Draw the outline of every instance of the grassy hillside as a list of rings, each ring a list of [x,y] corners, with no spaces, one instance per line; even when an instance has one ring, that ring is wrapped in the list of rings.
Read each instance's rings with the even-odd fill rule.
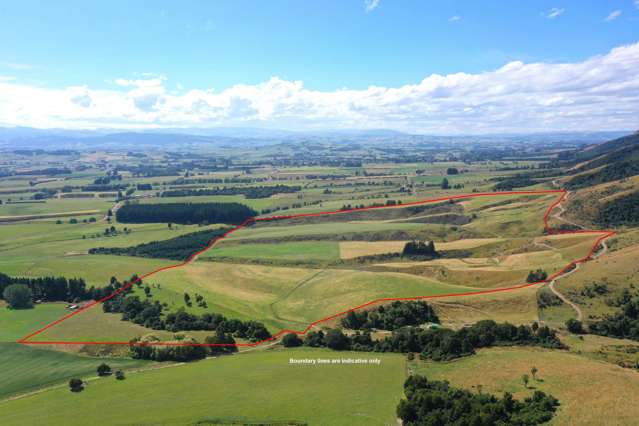
[[[49,425],[61,425],[86,424],[87,416],[100,414],[99,423],[112,425],[125,424],[188,424],[232,421],[262,423],[296,421],[316,425],[386,425],[395,423],[395,408],[402,394],[405,363],[403,355],[340,353],[317,350],[280,350],[276,351],[256,352],[201,361],[187,365],[127,375],[123,382],[110,377],[91,382],[84,391],[76,394],[65,388],[55,389],[25,398],[0,404],[0,415],[5,425],[21,425],[27,423],[45,423]],[[377,358],[381,360],[380,365],[289,365],[289,358],[319,358],[331,359],[352,358]]]
[[[110,359],[86,357],[53,351],[40,349],[12,343],[0,343],[0,365],[4,366],[0,370],[0,400],[17,393],[22,393],[63,382],[73,377],[83,377],[95,375],[97,366],[106,361],[114,369],[124,369],[142,366],[148,364],[147,361],[119,358]]]
[[[356,270],[295,268],[208,262],[200,261],[179,269],[166,271],[146,281],[151,284],[160,283],[160,289],[155,286],[151,289],[152,297],[167,304],[170,310],[184,308],[188,311],[201,314],[207,311],[221,313],[228,317],[262,322],[273,332],[286,328],[302,329],[313,321],[378,298],[422,296],[480,290],[467,287],[447,285],[430,279],[407,274],[370,272]],[[67,320],[35,337],[35,340],[67,339],[76,340],[81,336],[86,339],[109,339],[128,340],[133,337],[150,333],[162,334],[127,322],[120,321],[118,316],[101,313],[101,307],[97,306]],[[207,308],[185,306],[183,295],[186,291],[192,296],[200,293],[208,304]]]
[[[555,351],[527,348],[497,348],[478,351],[477,355],[448,363],[414,362],[409,365],[410,372],[424,375],[431,379],[448,380],[454,385],[476,390],[480,384],[482,392],[499,394],[510,391],[517,398],[531,395],[535,389],[554,395],[561,403],[556,416],[549,424],[556,425],[600,425],[604,424],[627,425],[636,424],[636,420],[639,415],[639,405],[629,403],[631,397],[639,392],[639,376],[636,372],[613,365],[588,359],[563,351]],[[534,365],[538,370],[538,380],[530,379],[529,388],[525,388],[521,378],[523,374],[531,375],[530,370]]]

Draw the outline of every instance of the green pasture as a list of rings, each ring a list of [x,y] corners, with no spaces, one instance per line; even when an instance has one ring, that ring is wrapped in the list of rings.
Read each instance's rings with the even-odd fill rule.
[[[40,424],[61,425],[86,424],[86,419],[99,413],[101,425],[131,424],[133,418],[136,424],[199,424],[222,422],[256,423],[265,424],[290,421],[304,422],[313,425],[382,425],[395,424],[395,408],[403,393],[402,385],[405,377],[405,362],[403,356],[394,354],[372,354],[300,349],[292,350],[260,351],[200,361],[186,365],[131,374],[122,382],[109,377],[93,381],[81,393],[73,393],[65,388],[58,388],[17,400],[0,403],[0,415],[6,425]],[[376,358],[382,361],[379,365],[335,364],[309,366],[288,364],[290,358],[334,359],[349,358]]]
[[[147,365],[147,361],[124,358],[100,358],[81,356],[12,343],[0,343],[0,392],[0,400],[12,395],[34,391],[40,388],[61,384],[65,392],[67,388],[64,384],[67,380],[74,377],[82,377],[95,376],[97,366],[104,362],[110,365],[112,369],[126,369]],[[6,406],[7,402],[0,402],[0,411]]]

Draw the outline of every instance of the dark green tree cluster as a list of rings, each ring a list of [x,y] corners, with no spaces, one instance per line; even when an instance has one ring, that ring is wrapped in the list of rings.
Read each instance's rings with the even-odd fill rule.
[[[133,358],[140,359],[160,361],[165,361],[188,362],[205,358],[207,355],[207,350],[205,346],[201,346],[194,338],[187,341],[181,341],[182,345],[158,346],[153,345],[153,342],[145,342],[135,339],[131,341],[130,351]]]
[[[207,336],[205,339],[205,343],[208,345],[216,345],[214,346],[207,346],[207,350],[209,354],[214,355],[218,355],[231,354],[237,352],[238,350],[237,346],[235,346],[236,341],[231,335],[225,332],[220,329],[219,328],[213,336]]]
[[[45,175],[50,176],[64,174],[71,174],[72,170],[65,168],[59,168],[51,167],[53,168],[48,168],[33,170],[34,169],[28,170],[16,170],[12,173],[19,176],[22,175]]]
[[[563,301],[557,296],[553,292],[543,290],[537,293],[537,303],[540,309],[545,309],[554,306],[559,306],[563,304]]]
[[[82,187],[80,191],[87,192],[114,192],[126,190],[129,185],[127,184],[91,184]]]
[[[599,335],[630,339],[639,341],[639,297],[624,297],[621,301],[621,310],[615,314],[606,316],[603,320],[591,323],[588,328],[590,333]]]
[[[371,310],[353,311],[349,312],[342,320],[342,325],[346,328],[358,330],[361,329],[373,329],[394,330],[406,326],[414,326],[426,323],[439,323],[439,319],[430,305],[422,301],[409,301],[407,302],[395,301],[388,305],[383,305]]]
[[[570,333],[577,334],[582,334],[586,331],[584,329],[581,321],[574,319],[570,318],[572,319],[567,320],[565,324],[567,329]]]
[[[32,293],[30,289],[26,285],[20,284],[12,284],[3,289],[2,297],[8,304],[10,308],[15,309],[28,309],[33,307]]]
[[[282,339],[282,344],[286,347],[298,347],[303,345],[303,342],[296,333],[287,333]]]
[[[600,209],[595,220],[598,225],[605,226],[634,226],[639,224],[639,192],[635,192],[629,195],[619,197],[605,203]]]
[[[496,178],[500,181],[492,187],[496,191],[511,191],[516,188],[526,187],[537,184],[538,182],[525,175],[516,175],[511,177],[501,178]]]
[[[100,291],[92,287],[87,290],[85,281],[81,278],[49,277],[32,278],[28,277],[13,277],[0,273],[0,295],[3,295],[6,288],[13,285],[19,285],[26,286],[31,293],[31,297],[32,301],[42,300],[43,301],[66,301],[71,302],[75,300],[83,300],[90,299]]]
[[[69,385],[70,391],[76,393],[80,392],[84,390],[84,383],[81,379],[75,378],[69,380]]]
[[[565,186],[568,189],[577,189],[592,186],[625,178],[639,174],[639,161],[625,161],[608,165],[594,172],[579,174],[568,181]]]
[[[166,223],[189,224],[211,224],[216,223],[239,224],[257,214],[254,210],[240,203],[165,203],[161,204],[128,204],[117,210],[116,218],[119,223]]]
[[[544,325],[540,327],[535,323],[531,326],[521,325],[517,326],[507,323],[499,324],[491,320],[484,320],[456,331],[448,329],[424,329],[409,327],[394,331],[392,335],[377,343],[375,349],[380,351],[405,353],[410,352],[421,353],[421,358],[440,361],[453,359],[474,354],[476,349],[485,347],[526,345],[553,348],[564,348],[562,344],[554,331]]]
[[[493,395],[480,393],[473,393],[467,390],[451,387],[447,381],[430,381],[424,376],[409,376],[404,385],[405,399],[401,400],[397,408],[397,415],[405,426],[440,425],[473,426],[512,425],[538,425],[551,420],[559,404],[557,399],[540,391],[535,391],[532,396],[522,401],[515,400],[507,391],[501,399]]]
[[[426,242],[424,241],[410,241],[405,244],[402,253],[403,256],[414,257],[428,257],[430,258],[438,256],[435,246],[433,241]]]
[[[217,228],[185,234],[174,238],[160,241],[154,241],[129,247],[107,247],[93,248],[89,250],[89,254],[98,254],[119,255],[153,258],[162,258],[180,260],[185,260],[194,253],[208,246],[212,240],[221,236],[228,231],[228,228]]]
[[[180,185],[203,184],[248,184],[260,182],[263,182],[267,179],[263,177],[243,178],[239,177],[223,178],[197,177],[199,178],[178,178],[168,183],[171,185]]]
[[[299,192],[302,188],[299,186],[279,185],[248,187],[222,187],[202,189],[180,189],[165,191],[160,195],[164,197],[205,196],[230,195],[243,195],[248,199],[252,199],[267,198],[275,194],[282,193],[292,193]]]
[[[436,361],[450,360],[474,354],[476,349],[485,347],[525,345],[552,348],[565,348],[554,331],[545,326],[540,327],[535,323],[531,326],[521,325],[517,326],[507,323],[498,324],[491,320],[485,320],[456,331],[442,328],[434,329],[424,329],[417,327],[404,327],[393,331],[392,335],[378,341],[372,341],[369,331],[359,332],[349,336],[337,329],[331,329],[325,333],[321,331],[309,332],[304,341],[304,345],[312,347],[327,347],[338,350],[346,350],[409,353],[420,353],[421,359],[430,359]],[[331,347],[328,339],[331,334]]]
[[[107,364],[105,363],[101,363],[97,368],[97,372],[98,376],[108,376],[112,374],[112,371],[111,367]]]
[[[592,298],[605,295],[609,293],[610,291],[606,282],[592,282],[591,284],[586,284],[580,292],[581,295],[585,297]]]
[[[313,347],[327,347],[334,350],[351,350],[370,351],[374,350],[372,341],[369,332],[362,333],[358,332],[350,336],[346,336],[340,329],[329,329],[326,333],[322,330],[309,332],[306,336],[303,342],[304,346]]]
[[[527,282],[530,283],[534,283],[544,281],[548,278],[548,273],[541,269],[538,269],[534,271],[530,271],[527,277]]]

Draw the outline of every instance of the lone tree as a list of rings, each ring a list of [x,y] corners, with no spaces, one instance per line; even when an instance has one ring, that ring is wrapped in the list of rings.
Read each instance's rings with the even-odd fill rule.
[[[522,380],[526,389],[527,387],[528,389],[529,377],[527,374],[525,374],[523,375],[522,376]]]
[[[80,379],[74,378],[69,380],[69,387],[71,392],[79,392],[83,390],[84,388],[84,384],[82,380]]]
[[[106,376],[111,375],[112,371],[110,366],[105,363],[101,363],[97,368],[97,372],[99,376]]]
[[[125,375],[123,371],[122,370],[118,370],[115,372],[115,376],[117,380],[123,380],[125,379]]]
[[[445,190],[450,188],[449,182],[447,178],[444,178],[441,183],[441,189],[443,189]]]
[[[534,380],[537,380],[536,373],[537,375],[538,370],[534,365],[531,369],[531,374]]]
[[[21,284],[12,284],[5,288],[3,292],[3,297],[10,307],[14,309],[25,309],[33,307],[32,297],[32,293],[28,286]]]
[[[577,334],[583,334],[584,330],[581,321],[574,319],[570,318],[572,319],[567,320],[565,324],[567,329],[570,333]]]
[[[282,342],[285,347],[297,347],[302,345],[303,341],[299,338],[297,334],[293,333],[288,333],[283,337]]]

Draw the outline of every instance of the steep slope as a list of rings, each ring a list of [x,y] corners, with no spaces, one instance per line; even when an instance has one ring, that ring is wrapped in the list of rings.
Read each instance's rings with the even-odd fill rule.
[[[617,139],[592,147],[588,147],[573,153],[574,157],[572,161],[575,165],[570,170],[574,176],[564,184],[569,189],[577,189],[614,181],[637,175],[639,175],[639,131],[631,135]]]

